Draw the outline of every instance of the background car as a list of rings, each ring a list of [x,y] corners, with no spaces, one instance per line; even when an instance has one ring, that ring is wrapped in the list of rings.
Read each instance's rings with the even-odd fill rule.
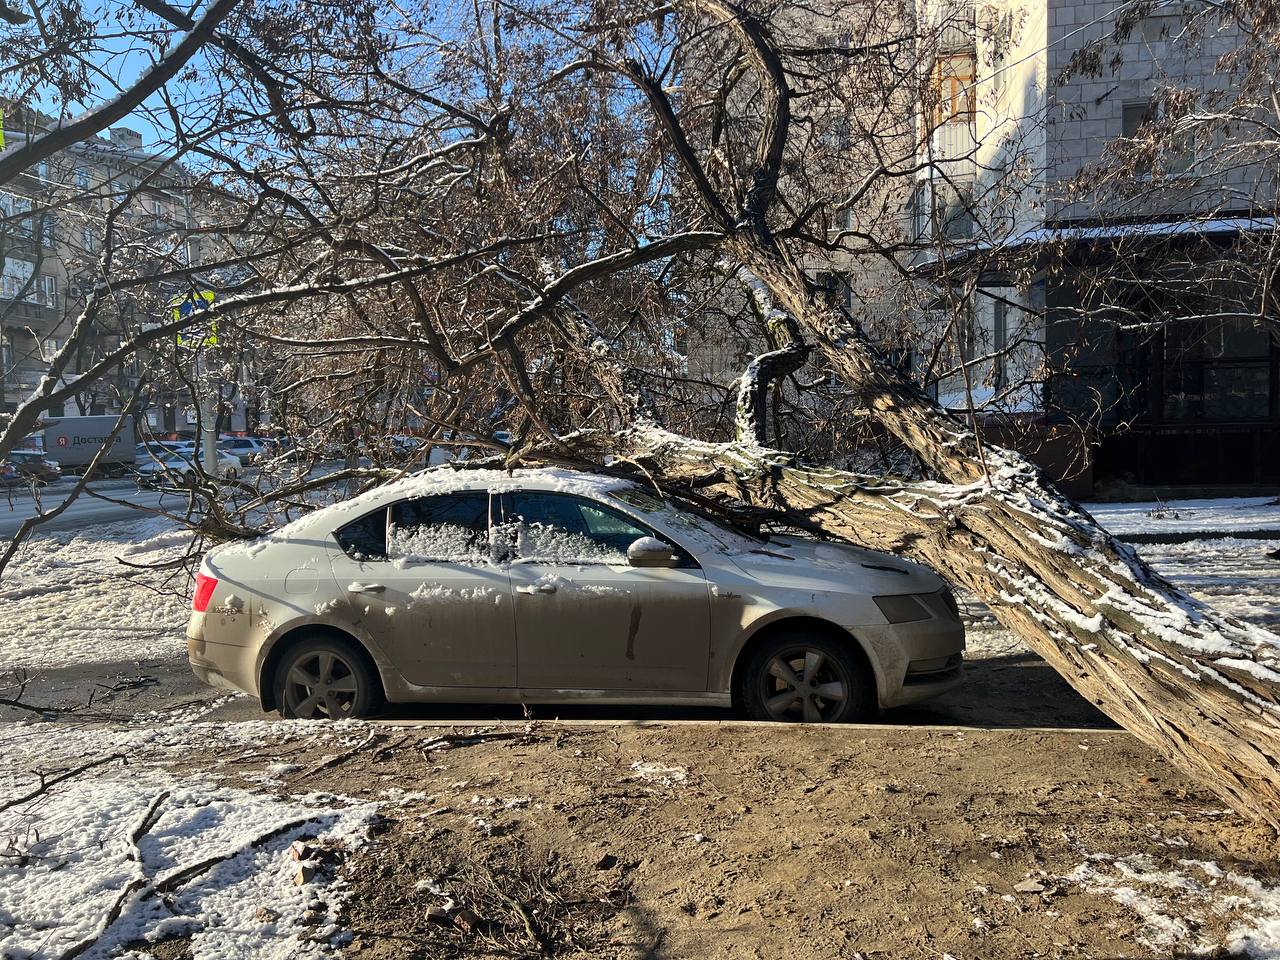
[[[22,476],[14,465],[4,461],[0,461],[0,487],[10,487],[19,485],[25,482]]]
[[[271,455],[268,446],[258,438],[246,436],[227,436],[219,438],[217,445],[219,449],[239,458],[244,465]]]
[[[149,460],[153,454],[158,455],[164,452],[177,452],[189,454],[197,447],[194,440],[149,440],[136,445],[135,450],[136,458],[141,461]]]
[[[846,546],[779,537],[759,539],[625,481],[560,470],[518,471],[429,471],[315,512],[258,541],[215,548],[201,561],[187,634],[189,655],[195,674],[210,683],[250,693],[287,716],[336,718],[369,715],[384,701],[571,702],[587,699],[616,703],[739,704],[752,718],[839,721],[873,717],[879,708],[909,703],[948,689],[960,680],[964,632],[953,595],[933,571],[902,559]]]
[[[191,483],[199,476],[195,465],[199,458],[192,452],[168,450],[164,451],[152,451],[153,455],[137,464],[136,471],[138,482],[145,485]],[[235,480],[243,470],[241,461],[233,455],[219,451],[217,465],[218,475],[225,480]]]
[[[11,450],[6,459],[16,470],[23,481],[31,483],[44,484],[51,483],[61,478],[62,472],[58,462],[48,459],[42,451],[25,449]]]

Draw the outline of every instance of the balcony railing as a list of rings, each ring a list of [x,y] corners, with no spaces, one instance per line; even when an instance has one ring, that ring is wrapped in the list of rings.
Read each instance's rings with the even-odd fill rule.
[[[4,371],[4,386],[11,388],[16,388],[22,390],[33,390],[47,373],[48,369],[47,365],[26,363],[21,363]]]
[[[931,135],[932,160],[940,162],[972,157],[976,147],[976,141],[972,119],[954,119],[936,126]]]

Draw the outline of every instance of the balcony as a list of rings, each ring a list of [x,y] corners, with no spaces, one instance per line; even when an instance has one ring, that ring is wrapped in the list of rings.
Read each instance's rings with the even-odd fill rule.
[[[11,369],[5,369],[4,374],[4,388],[26,391],[34,390],[48,371],[47,365],[35,363],[19,363]]]
[[[937,162],[971,159],[974,155],[977,143],[971,115],[961,115],[937,126],[930,135],[930,147],[932,151],[932,159]]]

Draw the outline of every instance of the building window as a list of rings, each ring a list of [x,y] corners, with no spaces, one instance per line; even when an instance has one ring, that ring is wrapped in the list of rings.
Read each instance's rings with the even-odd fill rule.
[[[95,251],[97,244],[97,239],[95,231],[91,228],[82,228],[81,235],[82,246],[85,253],[92,253]]]
[[[1002,300],[996,300],[993,304],[993,350],[995,354],[994,369],[994,385],[997,390],[1003,389],[1006,385],[1006,359],[1004,351],[1008,344],[1007,311],[1007,303]]]
[[[934,122],[935,126],[947,123],[970,123],[973,115],[973,95],[972,90],[975,78],[975,57],[972,51],[942,55],[935,61],[932,80],[935,103]]]
[[[1155,165],[1164,176],[1176,177],[1189,174],[1197,161],[1194,135],[1186,131],[1170,130],[1165,127],[1143,133],[1144,128],[1162,122],[1165,116],[1163,103],[1156,101],[1141,101],[1122,104],[1122,136],[1129,140],[1141,140],[1150,135],[1157,139],[1154,153]],[[1152,173],[1151,164],[1144,162],[1139,169],[1139,174],[1150,177]]]
[[[911,202],[916,240],[963,240],[973,237],[975,227],[972,184],[967,181],[948,181],[937,179],[931,181],[922,181],[917,187]]]
[[[80,190],[88,190],[90,186],[90,181],[88,169],[82,166],[76,168],[74,176],[76,188]]]
[[[8,233],[13,236],[24,237],[33,237],[33,227],[31,214],[33,207],[31,199],[21,195],[0,192],[0,219],[5,221],[0,227],[0,233]]]
[[[38,295],[33,284],[28,288],[35,266],[30,262],[6,257],[3,266],[3,270],[0,274],[0,295],[8,299],[16,299],[21,295],[23,299],[35,299]]]
[[[57,276],[45,275],[41,279],[41,298],[45,305],[55,309],[58,305],[58,294],[59,286]]]

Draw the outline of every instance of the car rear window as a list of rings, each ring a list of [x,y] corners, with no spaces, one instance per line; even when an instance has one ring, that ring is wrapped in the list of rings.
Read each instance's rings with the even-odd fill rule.
[[[338,529],[335,534],[337,541],[346,554],[356,560],[387,560],[387,544],[386,511],[384,507]]]

